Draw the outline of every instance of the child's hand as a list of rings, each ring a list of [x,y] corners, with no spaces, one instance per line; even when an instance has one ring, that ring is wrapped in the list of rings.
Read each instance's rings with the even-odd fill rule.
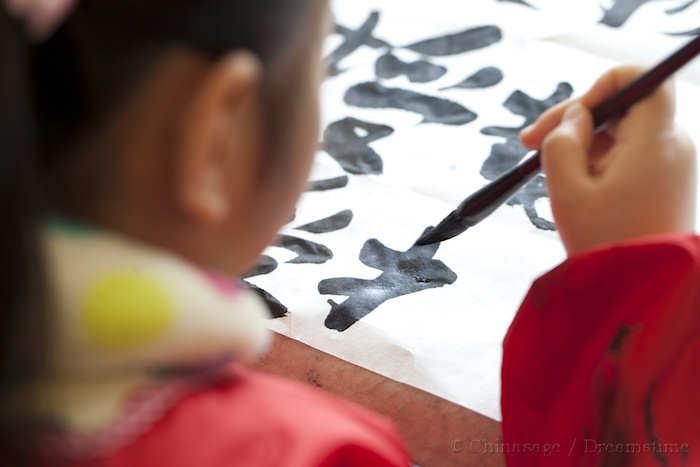
[[[532,149],[541,149],[553,213],[561,238],[570,256],[605,242],[619,242],[643,235],[675,232],[692,231],[694,224],[696,180],[695,150],[691,140],[674,124],[675,98],[672,84],[666,84],[649,97],[635,106],[614,127],[599,135],[594,135],[591,109],[613,95],[642,72],[639,68],[621,67],[607,72],[584,97],[549,109],[535,124],[521,133],[523,144]]]

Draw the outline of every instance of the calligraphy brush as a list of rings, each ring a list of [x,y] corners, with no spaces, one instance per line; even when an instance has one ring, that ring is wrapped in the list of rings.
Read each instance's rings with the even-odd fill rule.
[[[482,221],[516,193],[519,189],[531,180],[541,169],[541,154],[539,151],[524,161],[468,197],[435,228],[428,231],[419,238],[415,245],[428,245],[451,239]],[[659,64],[622,89],[618,94],[596,107],[593,111],[594,125],[597,133],[603,130],[609,122],[619,119],[635,104],[650,94],[668,78],[700,53],[700,36],[698,36]]]

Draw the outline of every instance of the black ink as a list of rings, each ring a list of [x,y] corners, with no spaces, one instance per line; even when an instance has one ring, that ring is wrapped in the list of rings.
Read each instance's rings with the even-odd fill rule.
[[[643,6],[648,3],[662,0],[615,0],[612,6],[604,11],[604,15],[600,22],[612,27],[621,27]],[[666,14],[673,15],[683,12],[698,2],[698,0],[688,0],[687,2],[671,8],[666,9]],[[690,36],[700,34],[700,28],[683,32],[668,34],[679,36]]]
[[[299,230],[317,234],[333,232],[346,228],[351,222],[353,218],[353,214],[352,210],[344,210],[326,218],[303,225],[295,228],[295,230]]]
[[[245,280],[241,280],[243,284],[265,301],[267,305],[272,318],[280,318],[287,315],[288,309],[277,299],[266,291]],[[252,269],[243,275],[241,279],[246,279],[271,273],[278,267],[277,261],[271,257],[266,255],[262,255],[257,265]]]
[[[306,190],[310,192],[323,191],[327,191],[346,187],[349,183],[349,179],[347,175],[343,175],[343,176],[327,179],[315,181],[310,182]]]
[[[345,71],[340,68],[340,62],[364,45],[374,48],[391,47],[388,43],[378,39],[373,36],[373,32],[379,22],[380,16],[378,12],[373,11],[368,18],[356,31],[336,24],[335,32],[345,37],[342,44],[332,52],[326,59],[328,64],[330,76],[335,76]]]
[[[504,103],[503,106],[514,114],[524,117],[524,121],[519,127],[500,127],[494,126],[484,128],[481,132],[486,135],[499,136],[506,138],[518,138],[520,131],[536,121],[539,116],[547,109],[569,98],[573,92],[572,86],[566,82],[560,82],[553,94],[544,100],[538,100],[529,96],[518,89],[510,95]]]
[[[321,281],[318,286],[319,293],[326,295],[339,295],[349,297],[340,304],[328,299],[331,310],[325,321],[326,328],[344,331],[388,300],[409,294],[454,283],[457,279],[457,275],[441,261],[433,259],[440,245],[413,246],[404,253],[390,249],[375,239],[370,239],[364,245],[360,253],[360,260],[364,265],[383,271],[377,278],[370,280],[354,278],[334,278]]]
[[[242,275],[242,278],[245,279],[262,275],[265,275],[270,273],[277,269],[278,265],[277,261],[273,258],[267,255],[261,255],[257,265],[252,269],[246,273]]]
[[[498,0],[496,1],[503,2],[513,3],[529,7],[535,9],[535,7],[527,2],[523,0]]]
[[[284,317],[288,314],[288,308],[282,304],[279,300],[263,289],[258,287],[251,283],[247,281],[242,281],[250,290],[258,295],[267,305],[271,318],[276,319]]]
[[[493,145],[489,156],[482,166],[480,174],[489,180],[493,180],[520,162],[528,151],[520,144],[519,135],[520,131],[532,123],[546,110],[550,107],[569,98],[573,94],[573,89],[569,83],[561,82],[551,96],[543,100],[538,100],[529,96],[520,90],[513,92],[504,103],[505,107],[514,114],[524,117],[524,122],[519,127],[501,127],[493,126],[481,129],[482,134],[505,138],[505,142]],[[528,218],[535,227],[544,230],[554,230],[554,224],[550,221],[539,216],[536,209],[535,204],[539,199],[547,197],[545,178],[541,175],[538,175],[512,198],[507,203],[513,206],[522,205]]]
[[[335,159],[346,172],[359,175],[381,174],[383,170],[383,162],[381,158],[368,144],[392,134],[394,130],[391,126],[370,123],[353,118],[346,118],[329,125],[324,132],[323,148],[329,155]]]
[[[529,220],[537,228],[543,230],[548,230],[552,231],[556,230],[555,224],[549,220],[542,217],[538,214],[536,207],[536,202],[540,199],[547,198],[548,196],[545,177],[540,174],[522,188],[519,194],[508,201],[508,205],[522,205]]]
[[[323,386],[320,381],[320,375],[316,370],[312,369],[308,370],[308,371],[306,375],[307,382],[318,388],[322,388]]]
[[[390,52],[388,52],[378,58],[375,64],[375,72],[379,78],[389,79],[404,75],[412,82],[417,83],[424,83],[433,81],[439,79],[447,72],[447,68],[437,65],[425,60],[420,60],[408,63],[401,60]]]
[[[639,8],[646,4],[657,0],[615,0],[613,4],[610,8],[604,10],[604,15],[600,22],[609,26],[618,28],[624,25]]]
[[[618,328],[618,331],[611,341],[608,347],[608,351],[612,353],[619,353],[622,349],[623,345],[631,335],[631,326],[624,324]]]
[[[441,36],[421,41],[406,46],[404,47],[424,55],[433,56],[446,56],[455,55],[483,48],[494,44],[502,40],[502,34],[501,29],[496,26],[490,25],[473,28],[459,33]]]
[[[286,262],[294,264],[322,264],[333,258],[333,252],[325,246],[311,241],[300,238],[287,235],[279,235],[274,245],[296,253],[298,256]]]
[[[445,90],[457,88],[466,89],[475,89],[492,87],[500,83],[504,77],[502,71],[495,67],[485,67],[455,85],[444,88],[442,89]]]
[[[345,101],[348,105],[352,105],[364,108],[388,108],[399,109],[417,113],[423,116],[423,123],[440,123],[448,125],[462,125],[470,123],[477,118],[476,114],[456,102],[403,89],[386,87],[376,82],[365,82],[352,87],[345,93]]]

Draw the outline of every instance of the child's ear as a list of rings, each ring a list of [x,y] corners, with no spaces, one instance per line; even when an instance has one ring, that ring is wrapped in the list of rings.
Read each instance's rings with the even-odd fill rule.
[[[200,222],[211,223],[225,223],[238,208],[250,202],[251,188],[263,157],[261,113],[262,100],[260,90],[262,67],[257,58],[248,52],[240,51],[226,56],[210,66],[205,72],[204,77],[193,91],[191,103],[182,120],[182,142],[176,163],[177,171],[175,181],[179,204],[190,218]]]

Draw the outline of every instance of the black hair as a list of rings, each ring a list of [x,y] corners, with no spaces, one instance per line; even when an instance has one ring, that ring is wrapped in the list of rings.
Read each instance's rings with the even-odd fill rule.
[[[302,35],[311,28],[304,26],[312,10],[323,0],[84,0],[50,38],[40,43],[32,43],[26,35],[24,25],[0,6],[0,159],[0,300],[0,403],[18,388],[29,387],[48,371],[47,360],[51,339],[50,305],[43,271],[39,234],[48,206],[44,176],[50,166],[60,164],[93,127],[103,121],[147,73],[159,55],[173,47],[187,47],[213,58],[235,49],[247,49],[254,52],[267,66],[283,60],[294,53]],[[0,407],[0,465],[20,465],[28,459],[26,447],[31,445],[32,436],[23,437],[26,414]]]

